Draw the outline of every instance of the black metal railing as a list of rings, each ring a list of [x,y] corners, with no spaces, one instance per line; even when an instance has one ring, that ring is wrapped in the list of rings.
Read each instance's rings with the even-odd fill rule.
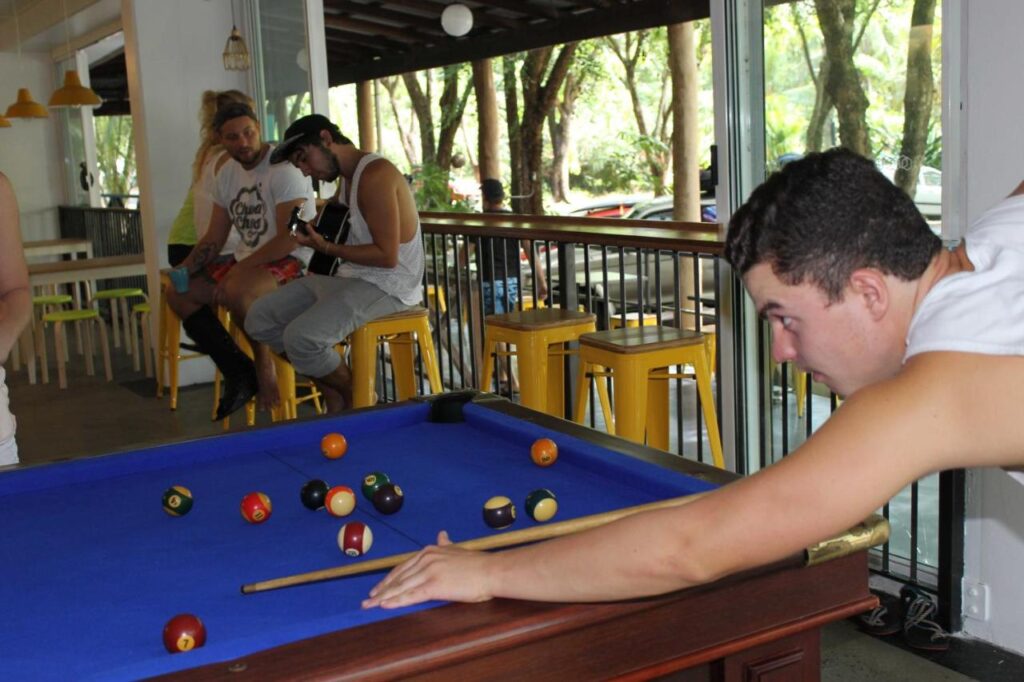
[[[98,208],[74,206],[59,206],[60,234],[62,238],[87,239],[92,243],[94,257],[137,254],[144,252],[140,215],[138,211],[120,208]],[[102,290],[120,288],[147,288],[145,275],[97,281],[97,289]]]

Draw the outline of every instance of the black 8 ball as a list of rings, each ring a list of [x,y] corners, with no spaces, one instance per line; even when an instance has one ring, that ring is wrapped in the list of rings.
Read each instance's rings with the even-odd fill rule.
[[[483,510],[483,521],[490,527],[496,529],[501,529],[512,525],[516,518],[515,507],[511,500],[507,497],[503,496],[496,496],[489,499],[485,504]]]
[[[377,510],[383,514],[393,514],[400,510],[404,501],[404,495],[400,487],[393,483],[387,483],[382,485],[373,493],[372,504]]]
[[[300,494],[302,504],[309,509],[315,511],[323,508],[329,487],[325,481],[316,479],[307,482],[302,488]]]

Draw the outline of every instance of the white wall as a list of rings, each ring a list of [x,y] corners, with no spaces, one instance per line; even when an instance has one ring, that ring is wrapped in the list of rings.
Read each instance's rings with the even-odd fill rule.
[[[22,238],[26,241],[59,237],[57,206],[64,202],[65,193],[61,146],[58,134],[58,115],[52,111],[49,119],[11,119],[11,128],[0,128],[0,170],[10,178],[16,194],[21,214]],[[36,101],[45,104],[55,88],[53,81],[53,64],[49,53],[22,52],[20,60],[15,52],[1,52],[0,57],[0,115],[16,100],[18,88],[28,87]]]
[[[1024,24],[1024,3],[1019,0],[990,0],[982,3],[963,0],[965,23],[962,28],[962,59],[965,124],[963,131],[966,187],[964,217],[971,223],[987,208],[1009,193],[1024,177],[1024,126],[1021,115],[1024,110],[1024,89],[1019,82],[1024,69],[1024,51],[1020,43],[1020,29]],[[965,612],[964,631],[1016,652],[1024,652],[1024,487],[999,470],[977,470],[968,473],[965,580],[987,584],[990,591],[990,611],[988,620],[978,619]]]
[[[231,27],[231,3],[205,0],[122,0],[122,20],[125,32],[125,51],[137,155],[141,213],[150,291],[158,291],[159,269],[167,266],[166,251],[167,237],[172,223],[185,198],[190,182],[192,161],[199,142],[198,114],[203,90],[238,89],[250,93],[249,72],[225,71],[221,55]],[[181,364],[181,385],[212,380],[212,365],[205,360]]]

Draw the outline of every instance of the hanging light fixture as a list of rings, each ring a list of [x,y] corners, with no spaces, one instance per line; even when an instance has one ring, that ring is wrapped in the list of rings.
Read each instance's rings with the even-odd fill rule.
[[[8,107],[5,114],[5,118],[48,118],[48,113],[45,107],[34,100],[28,88],[19,88],[18,92],[17,101]],[[20,70],[21,63],[20,30],[16,1],[12,0],[12,7],[15,23],[18,65]]]
[[[473,16],[471,10],[465,5],[458,3],[446,6],[441,15],[441,21],[442,27],[447,34],[457,38],[466,34],[472,29],[473,23]]]
[[[12,126],[11,122],[5,117],[1,115],[0,116],[0,128],[7,128]]]
[[[224,69],[229,70],[236,70],[243,71],[249,69],[251,62],[250,53],[244,40],[237,28],[235,20],[234,5],[234,1],[231,0],[232,20],[232,29],[224,49],[223,56]]]
[[[82,85],[78,72],[73,68],[64,73],[64,85],[53,93],[49,100],[48,105],[55,108],[62,107],[79,107],[83,106],[94,107],[100,106],[103,101],[91,88]],[[65,0],[60,0],[63,11],[66,37],[67,53],[73,57],[70,45],[70,31],[68,17],[66,10]]]

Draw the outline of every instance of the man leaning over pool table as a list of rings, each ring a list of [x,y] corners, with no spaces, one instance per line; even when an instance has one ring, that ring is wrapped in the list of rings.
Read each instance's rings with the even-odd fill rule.
[[[363,607],[395,608],[427,600],[482,601],[497,597],[550,601],[599,601],[653,595],[708,582],[735,572],[783,558],[860,522],[913,480],[950,467],[1024,466],[1024,295],[1024,183],[975,223],[955,250],[945,250],[906,195],[890,183],[870,162],[846,150],[834,149],[790,163],[762,184],[732,218],[727,235],[726,258],[741,275],[759,313],[772,326],[774,360],[792,362],[847,399],[829,420],[797,450],[778,463],[682,507],[638,514],[593,530],[499,553],[478,553],[447,546],[447,534],[389,573],[371,592]]]

